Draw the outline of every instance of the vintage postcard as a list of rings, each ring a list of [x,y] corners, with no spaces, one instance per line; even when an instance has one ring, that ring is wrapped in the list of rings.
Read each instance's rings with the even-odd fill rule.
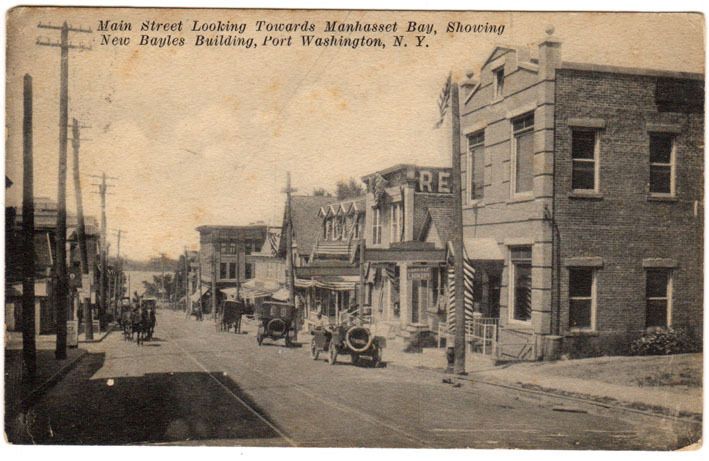
[[[523,12],[17,7],[6,12],[4,375],[4,433],[6,444],[91,445],[147,444],[314,447],[629,450],[664,451],[701,448],[703,413],[703,331],[705,20],[700,13]]]

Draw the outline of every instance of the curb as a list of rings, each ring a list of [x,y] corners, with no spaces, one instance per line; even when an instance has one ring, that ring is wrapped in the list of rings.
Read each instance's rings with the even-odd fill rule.
[[[65,364],[44,382],[33,390],[23,399],[18,403],[17,408],[21,410],[29,406],[48,391],[52,387],[55,385],[78,364],[78,362],[88,355],[88,351],[82,350],[82,352],[73,359]]]
[[[91,340],[86,340],[86,339],[77,341],[79,344],[96,343],[103,341],[114,329],[116,325],[112,324],[109,328],[102,333],[100,334],[100,338],[97,339],[95,338]]]
[[[691,412],[676,416],[676,411],[670,408],[640,403],[618,400],[611,397],[612,402],[604,402],[597,400],[601,398],[583,394],[575,394],[571,392],[558,389],[545,388],[521,382],[514,384],[486,380],[475,377],[446,374],[443,369],[435,369],[424,367],[412,367],[394,362],[387,362],[387,367],[391,366],[398,368],[415,369],[425,371],[431,374],[449,376],[459,381],[464,381],[513,390],[520,392],[562,399],[609,409],[616,409],[641,415],[693,424],[702,424],[703,415]],[[641,410],[634,407],[640,405],[649,409]],[[533,386],[536,388],[522,387],[524,386]]]

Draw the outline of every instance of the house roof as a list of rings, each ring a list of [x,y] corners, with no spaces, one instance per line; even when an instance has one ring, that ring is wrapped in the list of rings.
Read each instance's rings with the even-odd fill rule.
[[[419,240],[424,240],[430,230],[432,225],[434,226],[443,245],[452,240],[454,229],[454,222],[453,209],[450,207],[433,207],[428,209],[426,220],[419,236]]]
[[[293,242],[300,255],[310,255],[313,247],[317,239],[321,232],[321,221],[318,217],[318,213],[321,208],[332,202],[332,197],[314,196],[303,196],[293,195],[291,199],[293,226]],[[279,245],[279,254],[285,254],[286,250],[286,238],[281,238]],[[283,229],[286,230],[286,211],[284,211],[283,224]]]
[[[438,208],[447,208],[452,209],[453,205],[453,196],[450,194],[438,194],[416,193],[414,195],[414,211],[413,236],[419,236],[427,218],[429,209]]]

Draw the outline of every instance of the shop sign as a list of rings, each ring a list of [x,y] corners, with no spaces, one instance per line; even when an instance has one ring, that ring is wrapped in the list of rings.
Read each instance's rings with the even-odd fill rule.
[[[78,320],[67,320],[67,347],[78,347]]]
[[[431,277],[430,272],[430,268],[426,267],[409,267],[407,271],[408,275],[407,274],[408,280],[429,280]]]

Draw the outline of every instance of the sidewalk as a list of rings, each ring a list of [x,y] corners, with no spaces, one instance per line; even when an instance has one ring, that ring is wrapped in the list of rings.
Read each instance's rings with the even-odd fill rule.
[[[6,348],[4,353],[5,393],[5,408],[6,422],[21,408],[23,403],[30,401],[54,385],[80,361],[87,353],[86,349],[74,348],[68,348],[66,360],[55,360],[53,342],[51,348],[47,348],[48,342],[38,342],[37,347],[36,375],[34,380],[23,379],[22,350]]]
[[[617,405],[674,416],[701,417],[703,410],[701,379],[702,354],[686,354],[674,356],[628,357],[606,357],[550,362],[523,362],[496,366],[492,357],[466,353],[467,376],[461,379],[506,385],[584,399],[606,404]],[[388,365],[435,370],[443,373],[446,368],[445,349],[426,349],[421,353],[404,353],[397,343],[391,342],[385,351],[384,360]]]

